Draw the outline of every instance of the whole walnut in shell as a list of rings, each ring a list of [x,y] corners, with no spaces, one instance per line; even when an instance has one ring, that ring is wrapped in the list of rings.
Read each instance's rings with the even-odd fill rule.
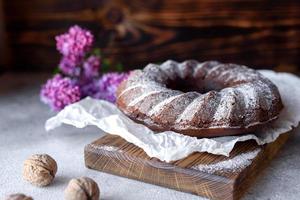
[[[90,178],[86,177],[80,177],[82,178],[75,179],[71,179],[66,189],[65,190],[64,195],[66,200],[99,200],[100,193],[99,188],[96,182]]]
[[[19,193],[15,194],[12,194],[6,197],[5,200],[34,200],[32,198],[23,194]]]
[[[57,166],[56,162],[53,158],[46,154],[37,154],[31,156],[26,160],[24,161],[23,172],[23,178],[32,184],[40,187],[45,186],[51,183],[54,178],[57,171]]]

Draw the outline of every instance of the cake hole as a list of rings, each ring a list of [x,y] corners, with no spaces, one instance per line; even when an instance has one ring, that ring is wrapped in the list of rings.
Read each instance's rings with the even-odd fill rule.
[[[166,87],[173,90],[178,90],[184,92],[184,93],[189,92],[197,92],[202,94],[206,93],[210,91],[218,91],[222,89],[211,89],[214,88],[218,88],[216,87],[205,87],[204,81],[202,80],[198,80],[180,79],[174,79],[176,80],[171,80],[167,83]],[[212,86],[211,84],[210,86]]]

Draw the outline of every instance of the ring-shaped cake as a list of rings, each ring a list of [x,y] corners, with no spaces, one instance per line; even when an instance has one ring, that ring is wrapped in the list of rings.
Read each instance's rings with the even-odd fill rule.
[[[209,61],[200,63],[194,60],[190,60],[180,63],[170,60],[159,65],[153,64],[149,64],[142,70],[137,70],[133,71],[127,80],[122,82],[117,91],[117,105],[120,110],[136,122],[144,124],[153,130],[158,131],[165,131],[170,130],[187,135],[201,137],[210,137],[241,134],[253,131],[277,118],[283,106],[279,92],[276,86],[268,79],[258,72],[245,66],[234,64],[225,64],[215,61]]]

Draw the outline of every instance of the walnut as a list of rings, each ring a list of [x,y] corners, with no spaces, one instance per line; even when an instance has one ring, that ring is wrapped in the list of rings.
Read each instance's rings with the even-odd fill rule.
[[[14,194],[7,196],[5,200],[34,200],[32,198],[23,194],[19,193],[15,194]]]
[[[45,186],[51,183],[54,178],[57,171],[57,166],[56,162],[53,158],[46,154],[37,154],[31,156],[26,160],[25,160],[23,168],[23,178],[32,184],[36,186],[41,186],[39,187]]]
[[[65,190],[64,195],[66,200],[99,200],[100,193],[99,188],[96,182],[90,178],[86,177],[82,177],[77,179],[72,179]]]

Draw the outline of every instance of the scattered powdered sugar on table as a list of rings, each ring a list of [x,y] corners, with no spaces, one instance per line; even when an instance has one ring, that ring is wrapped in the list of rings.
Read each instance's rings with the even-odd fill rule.
[[[118,148],[114,146],[106,145],[108,146],[97,146],[93,144],[90,144],[90,146],[98,150],[102,150],[110,152],[121,152],[123,151]]]
[[[194,166],[191,168],[205,173],[213,174],[217,172],[222,173],[237,172],[242,170],[251,164],[253,159],[254,159],[261,150],[262,149],[258,148],[253,151],[248,152],[240,154],[234,157],[227,160],[221,161],[216,163],[208,164],[202,164]]]

